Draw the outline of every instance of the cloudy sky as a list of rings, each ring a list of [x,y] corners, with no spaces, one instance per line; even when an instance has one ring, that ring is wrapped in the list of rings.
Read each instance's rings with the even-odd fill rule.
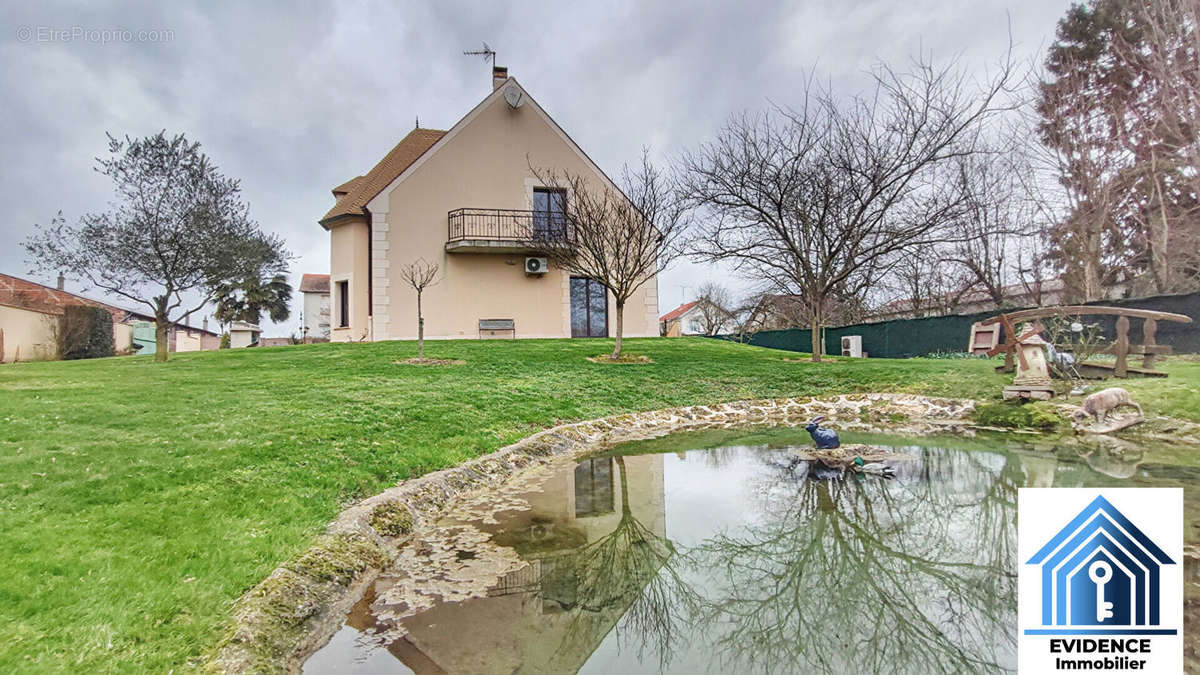
[[[793,2],[563,2],[256,2],[249,8],[214,2],[24,3],[7,0],[0,16],[0,200],[7,206],[0,227],[0,271],[52,283],[53,273],[34,272],[19,243],[60,209],[68,220],[105,208],[112,186],[93,170],[94,158],[106,151],[105,132],[141,136],[165,129],[196,139],[226,174],[240,179],[253,216],[264,228],[284,236],[294,254],[293,285],[301,272],[328,272],[328,236],[316,222],[332,203],[330,188],[371,168],[414,124],[446,130],[490,91],[490,64],[461,54],[487,41],[498,57],[601,167],[612,174],[647,146],[656,158],[668,159],[710,137],[730,114],[796,101],[809,72],[849,94],[865,87],[867,70],[879,59],[898,64],[923,51],[940,63],[954,58],[978,74],[1004,54],[1011,33],[1018,58],[1037,57],[1052,38],[1056,21],[1067,10],[1067,0],[805,0]],[[660,277],[660,309],[667,312],[709,277],[742,288],[718,269],[684,263]],[[298,332],[297,318],[267,329],[268,336]],[[108,43],[104,30],[129,30]]]

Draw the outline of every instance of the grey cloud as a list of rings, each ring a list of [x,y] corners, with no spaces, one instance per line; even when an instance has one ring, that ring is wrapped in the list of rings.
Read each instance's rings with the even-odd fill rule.
[[[967,67],[980,68],[996,58],[1007,43],[1005,24],[1010,19],[1019,54],[1034,55],[1051,36],[1067,0],[830,2],[390,3],[381,2],[225,3],[39,3],[7,8],[0,19],[0,149],[0,197],[9,208],[0,229],[0,271],[24,275],[30,270],[19,244],[38,222],[47,222],[60,208],[69,219],[105,207],[110,186],[92,170],[93,158],[105,151],[104,133],[142,135],[162,129],[187,132],[230,175],[240,178],[255,219],[286,238],[297,256],[292,282],[304,271],[326,271],[329,239],[316,222],[332,202],[329,188],[370,168],[420,118],[423,127],[447,128],[487,93],[491,79],[486,63],[460,54],[486,40],[515,75],[602,167],[613,174],[647,145],[663,160],[706,139],[731,113],[798,101],[803,81],[812,71],[844,90],[863,86],[865,72],[878,57],[899,62],[922,48],[940,59],[960,56]],[[173,40],[153,43],[21,42],[18,29],[37,26],[173,30]],[[684,262],[661,277],[661,303],[664,313],[719,270]],[[299,322],[292,320],[267,332],[286,336]]]

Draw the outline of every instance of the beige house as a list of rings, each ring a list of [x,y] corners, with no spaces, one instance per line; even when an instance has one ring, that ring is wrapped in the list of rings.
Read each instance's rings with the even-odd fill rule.
[[[419,128],[410,132],[370,171],[333,189],[336,203],[319,223],[331,234],[330,313],[332,341],[411,339],[416,337],[416,293],[401,280],[400,269],[419,259],[440,265],[439,281],[425,291],[423,299],[426,338],[516,337],[525,338],[611,336],[616,325],[612,297],[601,284],[546,265],[535,244],[539,238],[562,236],[562,206],[572,195],[539,182],[532,167],[571,172],[615,189],[610,180],[504,68],[494,68],[492,92],[446,132]],[[657,279],[639,289],[625,307],[625,336],[657,336],[658,330]]]
[[[5,274],[0,274],[0,364],[18,361],[51,360],[59,357],[58,337],[65,308],[70,305],[87,305],[105,308],[113,317],[114,349],[120,354],[130,350],[133,343],[133,329],[130,324],[131,312],[65,291],[63,277],[59,277],[57,288],[48,286]]]
[[[591,566],[578,557],[583,544],[621,556],[631,555],[624,548],[637,532],[636,545],[661,547],[668,541],[663,454],[591,458],[552,474],[541,488],[522,496],[529,508],[500,515],[502,536],[497,543],[514,548],[525,564],[504,576],[483,594],[459,601],[443,603],[398,621],[387,620],[388,602],[375,596],[393,585],[395,579],[386,571],[349,615],[344,630],[362,633],[355,637],[383,646],[408,672],[493,674],[577,672],[658,572],[658,568],[639,570],[640,575],[620,577],[617,573],[631,571],[627,565]],[[337,663],[322,663],[320,652],[306,666],[336,670]],[[606,603],[595,602],[586,592],[604,589]],[[597,578],[580,577],[587,573],[611,572],[600,585]],[[471,636],[471,648],[463,649],[463,636]],[[613,589],[625,590],[619,599],[610,595]],[[383,659],[377,663],[382,670],[389,664]]]

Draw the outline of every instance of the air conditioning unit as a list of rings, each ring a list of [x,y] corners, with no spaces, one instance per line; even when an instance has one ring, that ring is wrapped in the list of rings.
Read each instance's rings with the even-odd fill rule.
[[[548,263],[547,258],[541,257],[527,257],[525,260],[524,269],[526,274],[535,275],[539,275],[547,273],[548,269]]]
[[[863,356],[862,345],[862,335],[849,335],[841,337],[841,348],[842,356],[860,358]]]

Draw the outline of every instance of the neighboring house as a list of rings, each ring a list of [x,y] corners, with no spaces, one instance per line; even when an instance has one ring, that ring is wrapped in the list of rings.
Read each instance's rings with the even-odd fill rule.
[[[168,352],[205,351],[219,349],[220,335],[208,329],[208,321],[206,317],[202,329],[182,324],[174,324],[168,330]],[[156,328],[153,316],[132,312],[130,316],[133,329],[133,345],[134,353],[145,354],[153,354],[156,349]]]
[[[121,308],[96,301],[64,290],[64,278],[60,275],[57,288],[52,287],[5,274],[0,274],[0,361],[5,362],[58,359],[58,333],[64,308],[69,305],[86,305],[105,308],[113,317],[114,346],[119,353],[131,349],[133,328],[128,324],[131,313]]]
[[[261,328],[254,324],[242,321],[235,321],[229,326],[230,342],[230,348],[241,348],[254,346],[258,345]]]
[[[1028,283],[1018,283],[1001,287],[1000,293],[1004,299],[1003,306],[998,305],[986,290],[975,288],[961,292],[920,299],[909,298],[892,301],[872,312],[872,320],[877,321],[906,318],[917,318],[934,316],[974,314],[1009,308],[1052,306],[1062,304],[1066,286],[1060,277]],[[1113,287],[1109,292],[1112,299],[1122,297],[1123,287]]]
[[[797,295],[779,294],[764,294],[758,300],[745,317],[745,331],[752,332],[767,330],[778,330],[799,327],[808,327],[808,320],[803,301]]]
[[[112,314],[114,323],[114,346],[117,353],[153,353],[155,348],[155,329],[153,316],[129,310],[65,291],[65,281],[60,275],[57,288],[0,273],[0,329],[3,333],[3,348],[0,352],[0,362],[54,359],[58,357],[57,337],[60,319],[66,306],[80,304],[105,308]],[[168,330],[168,347],[171,352],[216,349],[219,345],[219,334],[203,329],[176,323]]]
[[[710,322],[715,321],[715,313],[713,319],[705,316],[705,300],[701,299],[680,306],[659,318],[660,326],[660,334],[667,337],[679,337],[685,335],[723,334],[735,332],[736,326],[731,317],[720,322],[715,331],[711,330]]]
[[[574,277],[563,270],[536,266],[538,238],[565,236],[561,226],[564,204],[572,195],[540,182],[531,166],[586,176],[598,186],[616,187],[504,68],[493,69],[493,91],[448,131],[414,128],[369,172],[332,189],[337,202],[319,222],[330,233],[331,340],[338,341],[412,339],[417,333],[416,292],[401,279],[400,269],[420,258],[440,266],[438,281],[424,291],[425,336],[430,338],[611,336],[616,323],[612,295],[596,280]],[[658,331],[657,279],[652,279],[636,291],[625,307],[625,336],[656,336]]]
[[[893,301],[882,306],[872,313],[872,320],[885,320],[986,312],[1001,309],[989,293],[981,289],[969,289],[960,293],[953,293],[919,299],[905,298]],[[1064,285],[1061,279],[1051,279],[1033,284],[1014,284],[1003,287],[1000,291],[1005,299],[1003,306],[1007,308],[1049,306],[1060,304],[1063,296]]]
[[[330,274],[303,274],[299,289],[303,297],[302,307],[303,315],[302,337],[310,340],[329,339],[331,330],[330,315]]]
[[[660,331],[660,335],[667,337],[678,337],[685,334],[683,328],[684,315],[697,308],[699,301],[692,302],[683,304],[671,311],[659,317]]]

